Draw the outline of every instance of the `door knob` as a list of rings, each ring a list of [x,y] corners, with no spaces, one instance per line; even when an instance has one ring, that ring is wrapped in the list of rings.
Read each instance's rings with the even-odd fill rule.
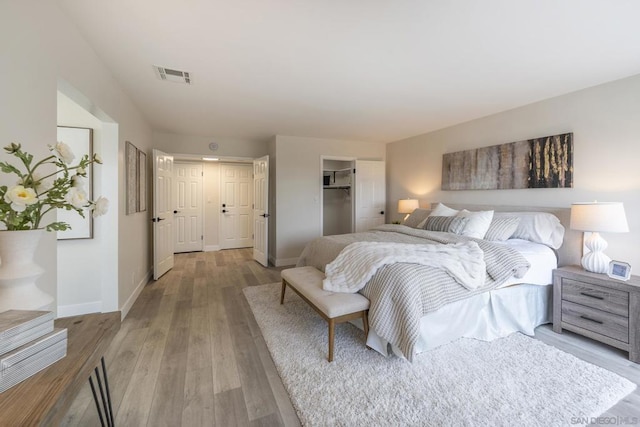
[[[384,211],[380,211],[380,214],[383,215],[384,215]]]
[[[222,213],[226,213],[228,211],[226,209],[222,209]]]
[[[267,213],[263,213],[265,214],[263,214],[259,215],[265,218],[267,218],[271,215]]]
[[[178,210],[174,210],[173,213],[176,214],[180,212]]]

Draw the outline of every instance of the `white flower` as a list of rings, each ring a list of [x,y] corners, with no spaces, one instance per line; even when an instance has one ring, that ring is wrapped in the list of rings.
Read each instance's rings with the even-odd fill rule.
[[[94,218],[102,215],[106,214],[108,210],[109,202],[105,197],[100,196],[91,206],[90,208],[92,211],[92,215]]]
[[[83,188],[85,183],[85,179],[83,176],[79,175],[75,175],[71,177],[71,183],[72,187],[79,188]]]
[[[86,194],[83,190],[76,187],[71,187],[65,196],[65,201],[71,205],[75,208],[80,209],[88,205],[88,199]]]
[[[101,164],[103,163],[101,156],[97,153],[94,153],[93,158],[93,159],[96,163]]]
[[[71,164],[75,158],[75,156],[69,146],[63,142],[57,142],[55,146],[49,146],[50,150],[61,160],[66,164]]]
[[[11,209],[17,212],[23,212],[26,208],[26,206],[34,204],[38,202],[37,196],[34,190],[30,188],[26,188],[21,185],[17,185],[7,190],[4,197],[5,201],[11,205]]]

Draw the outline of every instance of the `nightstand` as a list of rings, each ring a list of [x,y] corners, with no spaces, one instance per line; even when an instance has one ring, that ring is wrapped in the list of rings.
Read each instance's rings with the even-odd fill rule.
[[[629,352],[629,360],[640,364],[640,276],[632,276],[630,280],[625,282],[610,278],[606,275],[588,272],[577,266],[567,266],[554,270],[553,277],[554,294],[553,305],[553,331],[560,334],[565,329],[613,346]]]

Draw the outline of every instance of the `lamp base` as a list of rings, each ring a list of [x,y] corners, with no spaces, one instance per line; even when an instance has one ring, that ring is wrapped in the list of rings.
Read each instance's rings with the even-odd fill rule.
[[[585,246],[591,251],[582,257],[581,263],[583,268],[588,271],[602,274],[607,273],[609,264],[611,260],[603,251],[608,247],[607,243],[597,232],[593,232],[589,238],[585,240]]]

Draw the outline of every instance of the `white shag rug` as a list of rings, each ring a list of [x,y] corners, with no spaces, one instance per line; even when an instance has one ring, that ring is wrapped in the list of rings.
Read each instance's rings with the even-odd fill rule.
[[[635,384],[611,372],[586,362],[535,339],[517,333],[492,342],[462,339],[417,356],[412,364],[395,356],[386,358],[364,346],[363,332],[349,323],[336,325],[335,360],[331,364],[327,360],[327,323],[292,291],[288,289],[284,305],[279,305],[280,283],[244,288],[245,294],[287,391],[303,425],[308,426],[342,425],[347,426],[407,425],[416,426],[554,426],[581,425],[580,421],[598,416],[636,388]]]

